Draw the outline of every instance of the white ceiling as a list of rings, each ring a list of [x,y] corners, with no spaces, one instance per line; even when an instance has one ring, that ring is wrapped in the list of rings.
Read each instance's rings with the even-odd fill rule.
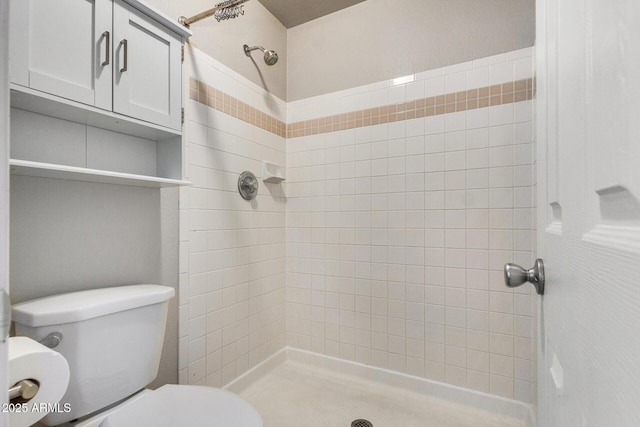
[[[364,1],[365,0],[259,0],[261,4],[283,24],[286,28],[290,28],[343,9]]]

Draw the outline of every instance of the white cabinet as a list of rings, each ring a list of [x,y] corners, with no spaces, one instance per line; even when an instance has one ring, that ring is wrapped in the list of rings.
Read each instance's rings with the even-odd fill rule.
[[[115,112],[179,130],[181,126],[181,37],[161,26],[155,25],[152,19],[121,0],[114,0],[114,65],[113,108]]]
[[[111,47],[112,5],[110,0],[12,0],[10,6],[11,23],[10,30],[10,82],[107,110],[112,110],[111,91],[112,84]]]
[[[11,0],[11,21],[20,25],[11,25],[10,46],[10,79],[14,84],[179,131],[181,127],[182,82],[181,49],[184,38],[190,35],[189,31],[141,2],[133,0]]]
[[[139,0],[11,0],[10,11],[12,23],[10,37],[10,65],[12,124],[11,155],[12,173],[58,178],[152,186],[188,185],[182,179],[182,70],[181,47],[191,31]],[[75,129],[81,138],[71,138]]]

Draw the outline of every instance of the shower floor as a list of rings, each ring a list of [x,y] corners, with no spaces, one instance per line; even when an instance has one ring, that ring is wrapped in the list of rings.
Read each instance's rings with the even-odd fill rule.
[[[522,423],[511,418],[507,418],[389,386],[293,361],[286,361],[239,393],[252,404],[262,416],[265,427],[350,427],[352,421],[361,418],[371,421],[374,427],[523,427]]]

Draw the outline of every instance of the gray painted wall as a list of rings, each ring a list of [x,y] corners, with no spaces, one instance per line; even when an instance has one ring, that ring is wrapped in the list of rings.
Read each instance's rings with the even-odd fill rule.
[[[281,99],[286,100],[287,58],[287,29],[257,1],[250,1],[244,4],[245,14],[235,19],[219,22],[212,17],[193,24],[191,28],[194,34],[189,40],[191,44]],[[217,3],[206,0],[189,0],[176,2],[171,0],[146,0],[149,4],[159,9],[171,17],[177,18],[182,15],[189,17],[211,8]],[[244,43],[250,46],[260,45],[268,49],[275,49],[279,55],[279,60],[277,64],[269,67],[264,62],[260,51],[253,51],[254,61],[246,57],[243,50]]]
[[[292,101],[411,74],[522,48],[533,46],[535,30],[534,15],[534,0],[368,0],[351,7],[290,29],[287,36],[288,60],[287,100]]]
[[[288,30],[256,0],[245,3],[245,16],[218,23],[213,17],[192,25],[194,35],[188,42],[283,100],[292,101],[441,67],[512,50],[533,46],[535,31],[534,0],[368,0],[348,8],[292,28]],[[168,0],[149,0],[149,3],[172,17],[191,16],[213,6],[210,2],[202,0],[175,2]],[[259,52],[254,52],[254,63],[243,54],[242,47],[244,43],[261,45],[278,51],[281,60],[274,67],[266,67]]]
[[[168,285],[177,289],[178,243],[178,193],[176,189],[156,189],[20,176],[13,176],[11,180],[11,228],[10,251],[11,296],[14,303],[59,293],[109,286],[148,283]],[[155,384],[177,382],[177,297],[171,302],[160,372]]]

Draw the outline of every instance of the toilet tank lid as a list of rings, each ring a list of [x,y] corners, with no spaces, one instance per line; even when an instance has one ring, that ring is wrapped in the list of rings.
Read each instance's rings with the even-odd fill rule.
[[[12,310],[12,317],[16,323],[32,327],[37,327],[77,322],[118,312],[163,302],[167,301],[175,295],[174,289],[170,287],[150,284],[133,285],[96,289],[54,295],[24,302],[13,305]]]

